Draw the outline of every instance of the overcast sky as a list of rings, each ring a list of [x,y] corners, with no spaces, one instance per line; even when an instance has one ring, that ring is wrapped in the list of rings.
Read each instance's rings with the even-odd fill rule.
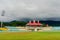
[[[45,18],[56,17],[60,17],[60,0],[0,0],[0,19],[5,20],[7,21],[7,20],[10,21],[15,19],[26,18],[24,17],[29,18],[36,18],[34,17],[39,18]],[[3,10],[5,10],[5,16],[3,17],[1,17],[2,11]],[[2,19],[2,18],[3,18],[4,19]],[[8,19],[9,17],[9,20]]]

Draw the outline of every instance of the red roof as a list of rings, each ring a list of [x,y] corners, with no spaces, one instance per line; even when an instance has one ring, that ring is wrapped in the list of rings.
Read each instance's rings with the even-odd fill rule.
[[[27,25],[32,26],[41,26],[42,25],[38,20],[37,24],[35,20],[34,19],[33,24],[30,20],[29,23],[25,24]]]

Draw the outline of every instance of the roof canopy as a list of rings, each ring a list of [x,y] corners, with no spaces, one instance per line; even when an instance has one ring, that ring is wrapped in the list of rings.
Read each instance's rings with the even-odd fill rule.
[[[37,23],[34,19],[32,23],[32,21],[30,21],[25,25],[30,26],[41,26],[42,25],[39,21],[38,19]]]

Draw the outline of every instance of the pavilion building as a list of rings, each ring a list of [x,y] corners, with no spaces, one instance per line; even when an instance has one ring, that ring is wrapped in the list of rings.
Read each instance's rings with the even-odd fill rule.
[[[25,25],[27,26],[27,30],[31,30],[36,31],[40,30],[40,28],[43,24],[42,25],[40,21],[39,23],[39,19],[38,21],[32,20],[34,21],[30,21]]]

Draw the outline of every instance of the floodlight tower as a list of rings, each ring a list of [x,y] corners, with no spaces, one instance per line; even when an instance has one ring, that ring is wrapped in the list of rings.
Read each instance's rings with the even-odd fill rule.
[[[3,17],[5,13],[5,11],[3,9],[1,16]],[[3,23],[2,18],[1,20],[1,29],[3,25]]]

